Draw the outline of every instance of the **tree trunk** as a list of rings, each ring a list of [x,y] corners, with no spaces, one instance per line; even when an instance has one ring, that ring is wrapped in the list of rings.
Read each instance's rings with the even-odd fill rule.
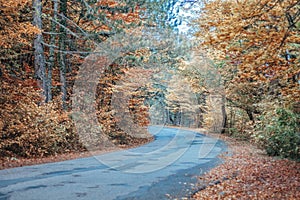
[[[59,48],[60,50],[59,56],[60,72],[61,91],[62,95],[62,103],[63,109],[66,109],[67,92],[66,77],[66,54],[64,53],[66,49],[66,31],[64,27],[68,26],[67,25],[66,19],[67,13],[67,0],[60,0],[60,12],[61,16],[60,23],[62,25],[60,28]]]
[[[225,102],[226,100],[225,95],[222,95],[222,103],[221,110],[223,118],[222,124],[222,128],[221,133],[225,133],[227,125],[227,115],[226,111]]]
[[[54,48],[56,39],[56,35],[55,33],[57,32],[56,27],[57,16],[58,10],[58,1],[56,0],[52,0],[53,4],[53,19],[51,23],[51,32],[52,34],[50,38],[49,56],[48,73],[48,81],[47,85],[48,89],[47,98],[48,96],[48,101],[52,101],[52,73],[55,61],[55,52]]]
[[[35,76],[38,80],[40,86],[43,90],[43,95],[45,96],[45,100],[47,103],[48,99],[47,93],[48,94],[46,70],[45,61],[44,49],[42,44],[43,42],[43,37],[42,33],[38,33],[34,41],[34,58]],[[33,24],[41,30],[42,30],[42,17],[41,19],[42,11],[42,4],[41,0],[33,0],[33,6],[34,10],[33,15]]]
[[[246,112],[250,120],[253,122],[255,121],[253,113],[250,109],[246,109]]]

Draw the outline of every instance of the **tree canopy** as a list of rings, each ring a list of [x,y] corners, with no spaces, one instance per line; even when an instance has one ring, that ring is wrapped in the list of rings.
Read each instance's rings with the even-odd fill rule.
[[[221,73],[227,101],[227,129],[231,134],[254,140],[266,148],[269,154],[295,157],[299,157],[299,145],[300,141],[297,127],[299,122],[288,123],[282,122],[294,117],[299,120],[299,111],[295,108],[299,105],[300,93],[300,63],[299,47],[300,37],[299,33],[300,23],[300,2],[296,0],[279,1],[275,0],[215,0],[213,1],[205,1],[205,5],[196,23],[198,30],[196,37],[200,44],[199,49],[206,52],[215,63],[215,67]],[[273,116],[272,121],[269,116]]]
[[[199,30],[196,35],[201,42],[201,47],[207,48],[210,53],[214,55],[214,59],[219,61],[219,67],[224,67],[223,73],[228,75],[225,81],[228,87],[235,88],[240,86],[253,87],[257,88],[262,87],[269,87],[273,96],[280,100],[292,102],[299,99],[299,44],[300,40],[299,33],[300,24],[299,1],[295,0],[280,1],[272,0],[254,1],[241,0],[243,1],[220,0],[215,1],[208,1],[199,19]],[[267,88],[261,88],[265,91]],[[257,96],[261,95],[257,92]]]

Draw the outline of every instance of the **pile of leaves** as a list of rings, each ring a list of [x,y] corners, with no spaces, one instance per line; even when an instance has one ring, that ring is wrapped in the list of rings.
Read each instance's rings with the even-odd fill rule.
[[[193,198],[196,199],[253,199],[295,199],[295,200],[300,198],[300,162],[265,156],[262,151],[255,148],[248,143],[235,140],[223,137],[229,143],[231,151],[228,155],[224,155],[225,160],[223,164],[215,168],[203,176],[199,178],[199,185],[198,192],[194,194]]]

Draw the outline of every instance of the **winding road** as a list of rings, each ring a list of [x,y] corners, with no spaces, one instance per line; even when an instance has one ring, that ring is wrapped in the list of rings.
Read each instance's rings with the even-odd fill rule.
[[[154,135],[155,139],[153,142],[137,148],[122,151],[114,152],[92,157],[53,163],[2,170],[0,172],[0,200],[51,200],[49,199],[62,200],[76,199],[85,200],[108,200],[113,199],[122,200],[137,199],[145,200],[172,199],[185,197],[191,195],[193,186],[197,181],[197,177],[222,162],[217,156],[226,150],[226,145],[221,141],[215,138],[208,137],[192,131],[180,129],[155,126],[150,126],[149,131]]]

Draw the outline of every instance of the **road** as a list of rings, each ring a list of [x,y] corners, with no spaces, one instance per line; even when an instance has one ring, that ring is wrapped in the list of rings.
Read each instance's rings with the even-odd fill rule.
[[[221,141],[215,138],[211,138],[195,132],[186,130],[156,126],[152,126],[148,129],[155,137],[155,141],[140,147],[128,150],[109,153],[92,157],[53,163],[2,170],[0,172],[0,200],[51,200],[49,199],[62,200],[76,199],[85,200],[106,200],[115,199],[120,200],[139,199],[144,200],[173,199],[188,196],[192,191],[191,189],[196,182],[198,176],[212,168],[222,161],[216,157],[226,150],[226,145]]]

